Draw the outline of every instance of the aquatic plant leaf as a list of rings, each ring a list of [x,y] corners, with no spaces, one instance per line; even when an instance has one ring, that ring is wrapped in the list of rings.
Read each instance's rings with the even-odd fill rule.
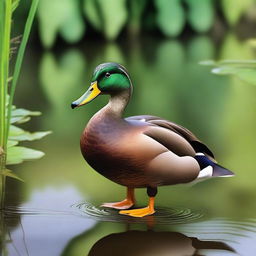
[[[25,109],[21,108],[17,108],[17,110],[15,106],[14,107],[11,112],[11,124],[17,123],[20,124],[27,122],[31,119],[30,116],[37,116],[41,115],[41,112],[37,111],[32,111]]]
[[[206,0],[202,1],[194,0],[186,0],[187,3],[189,7],[188,14],[188,21],[192,28],[197,32],[201,33],[206,32],[212,27],[214,20],[214,8],[212,0]]]
[[[0,171],[0,175],[7,176],[5,177],[10,177],[18,180],[23,182],[25,181],[18,176],[12,171],[8,169],[5,169]]]
[[[215,62],[211,60],[210,61],[206,61],[200,62],[200,64],[213,66],[215,67],[211,70],[213,74],[221,75],[233,75],[242,80],[246,82],[251,84],[256,85],[256,61],[252,60],[227,60],[216,62]]]
[[[11,125],[8,139],[10,140],[23,141],[31,141],[40,139],[51,133],[50,131],[38,132],[31,133],[24,130],[13,125]]]
[[[221,75],[234,75],[240,79],[251,84],[256,85],[256,69],[246,68],[240,67],[235,67],[221,66],[223,67],[219,67],[212,69],[212,73],[218,74]]]
[[[102,30],[105,36],[108,40],[112,40],[116,38],[119,34],[125,23],[128,15],[126,7],[126,0],[107,0],[109,1],[103,0],[97,0],[98,4],[99,4],[101,16],[103,24],[103,28]]]
[[[37,111],[30,111],[22,108],[16,109],[16,107],[14,107],[11,112],[11,121],[10,119],[11,124],[17,123],[19,124],[24,123],[30,120],[31,119],[30,116],[37,116],[41,115],[41,112]]]
[[[40,157],[44,156],[44,153],[40,151],[28,148],[19,146],[12,146],[14,147],[9,147],[7,150],[7,165],[12,165],[21,163],[26,160],[32,160],[42,158]]]
[[[102,29],[102,19],[100,18],[99,11],[99,6],[97,2],[97,0],[84,0],[83,5],[84,12],[86,17],[92,26],[98,31]]]
[[[18,141],[12,140],[8,140],[7,144],[7,148],[8,147],[16,146],[18,143]]]
[[[178,36],[181,33],[183,28],[185,24],[185,16],[183,8],[180,0],[171,0],[173,1],[165,0],[155,0],[155,4],[157,9],[157,16],[156,18],[157,24],[159,28],[165,36],[172,37]]]
[[[41,112],[37,111],[30,111],[25,109],[20,108],[12,110],[12,117],[21,116],[37,116],[41,115]]]
[[[232,26],[236,25],[239,20],[246,10],[251,6],[254,1],[255,0],[222,0],[221,5],[222,3],[222,9],[225,17],[229,25]]]
[[[11,124],[18,123],[16,124],[21,124],[29,121],[32,119],[28,116],[29,117],[24,117],[20,116],[22,117],[15,117],[11,118]]]
[[[71,0],[67,3],[69,3],[69,11],[68,15],[65,20],[60,27],[60,33],[61,35],[67,42],[72,43],[79,41],[82,37],[85,31],[85,24],[80,13],[80,2],[77,0]]]

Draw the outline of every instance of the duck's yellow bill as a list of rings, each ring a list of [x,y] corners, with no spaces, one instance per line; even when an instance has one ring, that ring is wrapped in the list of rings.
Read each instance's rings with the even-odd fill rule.
[[[97,85],[97,81],[93,82],[87,91],[78,99],[76,101],[72,102],[71,107],[72,109],[86,104],[88,103],[97,97],[101,92]]]

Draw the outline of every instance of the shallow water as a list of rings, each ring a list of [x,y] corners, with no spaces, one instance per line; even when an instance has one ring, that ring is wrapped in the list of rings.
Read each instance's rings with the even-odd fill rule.
[[[211,74],[209,67],[197,65],[199,61],[210,59],[238,58],[251,59],[255,58],[255,51],[244,41],[238,41],[236,37],[230,34],[218,42],[208,37],[193,37],[185,41],[159,40],[147,37],[140,41],[122,41],[117,44],[108,44],[87,42],[77,48],[61,48],[54,51],[41,53],[38,48],[30,48],[22,72],[23,76],[19,83],[15,101],[16,106],[42,111],[43,115],[22,126],[32,130],[52,130],[53,134],[40,141],[24,144],[45,151],[46,156],[40,160],[11,167],[26,183],[8,180],[5,216],[1,220],[2,255],[58,256],[95,255],[233,255],[255,256],[256,248],[256,199],[254,158],[256,153],[255,140],[256,120],[255,116],[256,102],[256,87],[242,82],[232,77],[221,77]],[[152,114],[166,118],[189,128],[212,149],[220,163],[235,172],[236,176],[232,178],[210,180],[191,186],[168,186],[159,188],[156,203],[157,214],[139,219],[120,215],[114,210],[99,208],[100,203],[124,199],[125,193],[124,188],[109,181],[92,170],[81,157],[79,146],[79,138],[83,128],[92,115],[106,103],[107,97],[99,97],[93,102],[82,108],[71,110],[70,103],[81,95],[89,85],[91,73],[96,65],[105,61],[116,61],[125,65],[129,71],[134,84],[134,96],[127,109],[126,116],[140,114]],[[147,197],[144,189],[137,189],[137,207],[147,204]]]

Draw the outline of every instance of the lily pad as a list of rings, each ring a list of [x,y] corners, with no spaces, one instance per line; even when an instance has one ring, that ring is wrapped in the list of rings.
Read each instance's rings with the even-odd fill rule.
[[[209,60],[207,61],[203,61],[199,64],[213,66],[212,70],[212,73],[219,75],[231,75],[235,76],[243,81],[253,85],[256,85],[256,61],[252,60],[229,60],[217,61]]]

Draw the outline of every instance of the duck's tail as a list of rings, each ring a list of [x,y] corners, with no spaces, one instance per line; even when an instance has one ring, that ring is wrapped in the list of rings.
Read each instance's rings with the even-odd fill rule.
[[[197,179],[203,179],[213,177],[229,177],[234,176],[234,173],[231,171],[225,168],[214,162],[208,158],[202,153],[196,153],[195,157],[194,157],[197,161],[200,167],[201,171],[200,171],[198,176]]]

